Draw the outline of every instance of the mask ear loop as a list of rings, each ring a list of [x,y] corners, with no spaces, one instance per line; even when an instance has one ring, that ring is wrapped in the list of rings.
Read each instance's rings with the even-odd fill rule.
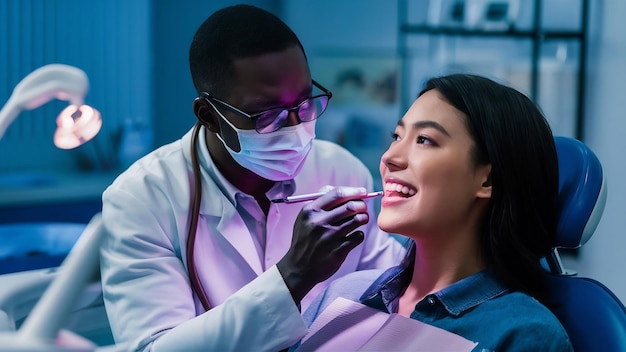
[[[202,189],[197,147],[198,140],[201,124],[197,121],[192,134],[191,145],[191,158],[193,170],[194,182],[194,193],[191,200],[191,212],[189,216],[189,223],[187,243],[187,260],[188,272],[192,289],[198,297],[206,312],[210,310],[211,306],[200,280],[194,264],[194,247],[201,201]]]

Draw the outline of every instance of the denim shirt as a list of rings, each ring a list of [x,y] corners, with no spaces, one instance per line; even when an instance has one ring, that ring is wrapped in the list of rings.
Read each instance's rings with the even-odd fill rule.
[[[416,306],[410,317],[420,321],[452,332],[478,344],[473,351],[573,351],[567,332],[549,309],[527,294],[510,290],[499,282],[488,270],[483,270],[425,297]],[[397,266],[384,271],[378,269],[352,273],[335,281],[317,298],[303,315],[304,319],[308,326],[323,309],[338,297],[348,298],[389,313],[398,312],[399,297],[410,281],[411,270],[405,266]]]

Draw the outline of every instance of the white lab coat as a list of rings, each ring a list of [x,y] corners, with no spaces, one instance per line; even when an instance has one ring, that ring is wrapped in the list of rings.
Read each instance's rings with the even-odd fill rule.
[[[103,195],[103,221],[108,233],[101,248],[101,269],[104,299],[113,334],[117,343],[124,343],[141,350],[274,351],[288,347],[305,335],[306,327],[275,264],[286,252],[290,245],[294,221],[303,204],[272,204],[268,215],[265,253],[259,254],[254,245],[252,237],[233,205],[233,193],[238,191],[221,176],[209,158],[202,129],[198,143],[202,175],[203,194],[194,250],[195,265],[209,300],[215,307],[206,313],[190,287],[187,268],[186,251],[188,217],[193,176],[190,155],[191,131],[177,141],[156,150],[140,160],[119,176]],[[301,172],[295,179],[295,194],[316,192],[325,185],[344,186],[362,186],[372,190],[372,178],[365,166],[343,148],[326,141],[316,140]],[[375,214],[370,214],[370,223],[363,228],[366,234],[364,243],[352,251],[338,272],[330,280],[356,270],[396,265],[404,255],[404,249],[398,242],[377,228]],[[316,286],[302,302],[302,309],[306,308],[311,299],[326,286],[326,282]]]

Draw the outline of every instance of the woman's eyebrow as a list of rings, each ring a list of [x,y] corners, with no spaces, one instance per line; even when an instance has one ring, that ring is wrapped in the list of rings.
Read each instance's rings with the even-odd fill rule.
[[[428,120],[421,120],[423,121],[419,121],[412,124],[412,128],[415,129],[429,128],[433,128],[439,131],[445,135],[449,137],[450,137],[450,135],[444,127],[438,123],[434,121]],[[400,120],[397,125],[401,127],[404,127],[404,121]]]
[[[412,129],[429,128],[433,128],[439,131],[445,135],[449,137],[451,136],[449,134],[443,126],[438,123],[434,121],[426,120],[422,121],[419,121],[414,123],[412,127],[414,128]]]

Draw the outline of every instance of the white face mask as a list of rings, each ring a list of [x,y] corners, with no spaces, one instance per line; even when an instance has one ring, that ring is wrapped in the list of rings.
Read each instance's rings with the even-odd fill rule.
[[[217,138],[222,142],[235,161],[245,168],[266,179],[276,181],[282,181],[292,179],[298,175],[311,148],[312,142],[315,137],[315,127],[316,121],[304,122],[294,126],[284,127],[274,132],[261,134],[254,130],[243,130],[237,128],[216,109],[221,117],[237,134],[241,150],[237,152],[233,151],[224,141],[218,133]]]

